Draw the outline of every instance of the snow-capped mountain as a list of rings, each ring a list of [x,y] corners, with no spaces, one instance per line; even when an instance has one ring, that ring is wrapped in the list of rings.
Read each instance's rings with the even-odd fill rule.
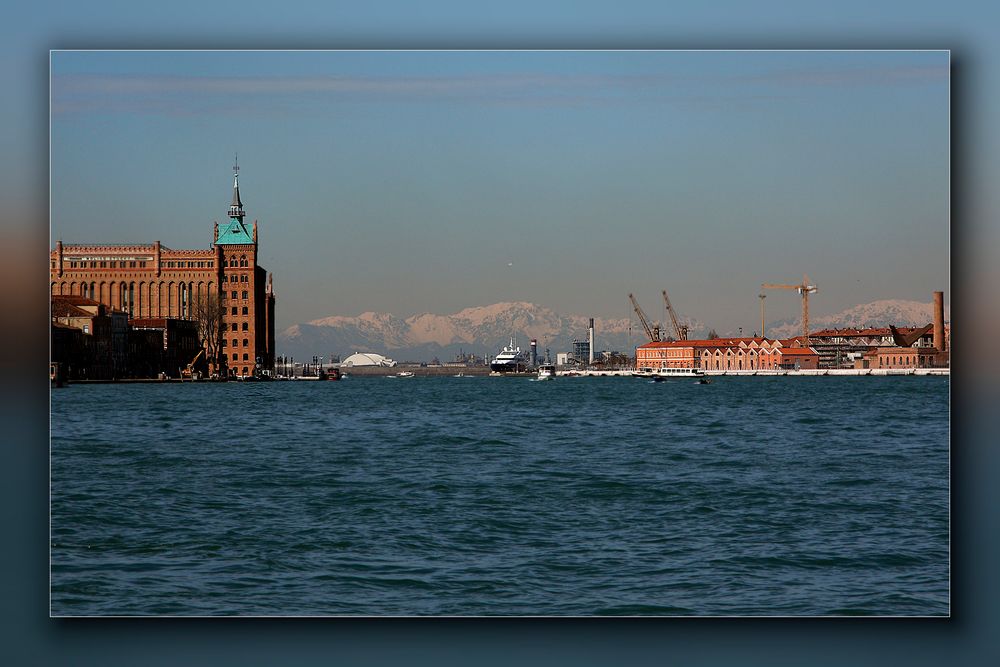
[[[540,356],[549,348],[553,357],[558,352],[571,352],[573,340],[586,340],[589,317],[578,315],[561,315],[546,307],[526,302],[506,302],[470,308],[448,315],[424,313],[402,319],[387,313],[367,312],[357,316],[332,316],[294,325],[278,334],[278,354],[304,359],[317,355],[339,355],[343,358],[355,352],[377,352],[401,361],[452,361],[458,353],[493,356],[514,336],[518,345],[527,351],[530,338],[537,339]],[[932,303],[898,300],[881,300],[856,306],[832,315],[814,314],[809,323],[812,332],[828,327],[905,326],[924,326],[932,321]],[[647,339],[637,319],[595,319],[596,350],[630,352]],[[768,337],[788,337],[801,333],[801,322],[798,318],[771,322],[766,329]],[[707,336],[707,328],[699,321],[688,321],[691,338]]]
[[[933,303],[902,300],[880,300],[858,305],[835,314],[823,316],[810,315],[810,331],[817,331],[827,328],[850,327],[854,328],[875,327],[883,327],[891,324],[897,326],[923,326],[933,322]],[[782,337],[794,336],[802,332],[801,318],[778,320],[769,324],[766,331],[768,337]],[[949,307],[945,305],[945,321],[950,320]]]
[[[527,302],[506,302],[466,309],[450,315],[423,313],[402,320],[390,314],[367,312],[355,317],[333,316],[294,325],[278,335],[278,353],[303,358],[318,354],[339,354],[342,358],[356,351],[378,352],[398,360],[428,361],[435,357],[449,362],[461,351],[478,355],[494,355],[515,336],[517,344],[527,351],[530,338],[537,338],[539,355],[549,348],[553,356],[558,352],[571,351],[573,339],[586,340],[589,317],[576,315],[561,315],[548,308]],[[640,325],[629,320],[595,318],[596,350],[626,351],[646,340]]]

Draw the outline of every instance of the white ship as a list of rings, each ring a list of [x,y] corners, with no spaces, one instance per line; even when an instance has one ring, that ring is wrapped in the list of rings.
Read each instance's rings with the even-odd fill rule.
[[[554,365],[550,364],[542,364],[538,368],[537,380],[541,381],[544,380],[551,380],[555,378],[556,374]]]
[[[705,376],[703,369],[691,367],[666,367],[664,368],[640,368],[633,372],[633,376],[660,381],[672,379],[695,378],[700,378]]]
[[[517,373],[524,372],[528,369],[529,363],[524,354],[519,347],[515,347],[513,336],[510,342],[510,346],[504,346],[501,351],[493,360],[490,365],[491,371],[497,373]]]

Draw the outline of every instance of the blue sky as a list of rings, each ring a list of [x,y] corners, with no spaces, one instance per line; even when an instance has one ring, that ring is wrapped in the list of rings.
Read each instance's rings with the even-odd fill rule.
[[[682,312],[724,331],[758,322],[757,286],[764,281],[793,282],[805,272],[821,287],[814,306],[819,314],[877,298],[929,299],[932,289],[948,289],[949,55],[947,51],[542,51],[102,52],[60,51],[52,54],[52,235],[67,241],[161,241],[172,247],[204,247],[210,240],[212,221],[226,215],[234,153],[240,153],[242,192],[248,215],[260,221],[262,264],[276,274],[281,326],[330,314],[447,312],[502,300],[531,300],[562,312],[625,317],[630,290],[653,307],[660,289],[668,287]],[[796,314],[796,298],[769,299],[769,319]]]

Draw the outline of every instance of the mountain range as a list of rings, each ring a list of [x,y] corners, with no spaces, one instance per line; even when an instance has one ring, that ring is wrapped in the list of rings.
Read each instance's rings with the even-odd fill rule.
[[[810,331],[818,331],[825,328],[849,327],[856,328],[894,326],[923,326],[933,322],[933,303],[903,300],[879,300],[858,305],[832,315],[810,317]],[[767,325],[766,336],[782,338],[796,335],[802,333],[802,323],[801,318],[778,320]],[[945,321],[949,320],[949,308],[945,306]]]
[[[493,356],[514,336],[516,344],[527,351],[530,338],[537,338],[539,356],[549,347],[553,355],[572,350],[572,340],[586,340],[589,318],[581,315],[562,315],[546,307],[526,302],[505,302],[469,308],[450,315],[423,313],[403,319],[388,313],[365,312],[357,316],[331,316],[292,326],[278,334],[278,353],[303,360],[314,355],[339,355],[342,359],[355,352],[376,352],[401,361],[451,361],[460,353]],[[917,326],[929,323],[932,318],[932,303],[897,300],[882,300],[859,305],[833,315],[813,317],[809,323],[812,330],[837,326]],[[597,350],[629,351],[647,339],[638,320],[595,318],[595,346]],[[787,337],[801,332],[800,319],[776,321],[768,325],[767,336]],[[687,320],[692,338],[705,336],[708,330],[702,322]],[[732,332],[719,331],[723,335],[736,335]]]

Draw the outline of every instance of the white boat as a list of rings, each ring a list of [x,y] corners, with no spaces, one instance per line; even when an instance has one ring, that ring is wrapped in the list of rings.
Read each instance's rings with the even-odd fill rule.
[[[704,372],[701,368],[685,367],[665,367],[667,368],[645,369],[639,369],[632,374],[637,377],[642,377],[651,379],[655,381],[661,381],[673,379],[694,378],[700,378],[705,376]]]
[[[528,361],[524,354],[519,347],[515,347],[513,336],[510,342],[510,346],[504,346],[501,351],[493,360],[490,365],[491,371],[495,373],[518,373],[525,372],[528,368]]]
[[[403,378],[407,378],[414,377],[414,373],[407,371],[402,371],[398,373],[397,373],[396,377]]]
[[[543,364],[538,367],[537,380],[541,381],[544,380],[553,380],[556,376],[555,366],[551,364]]]

